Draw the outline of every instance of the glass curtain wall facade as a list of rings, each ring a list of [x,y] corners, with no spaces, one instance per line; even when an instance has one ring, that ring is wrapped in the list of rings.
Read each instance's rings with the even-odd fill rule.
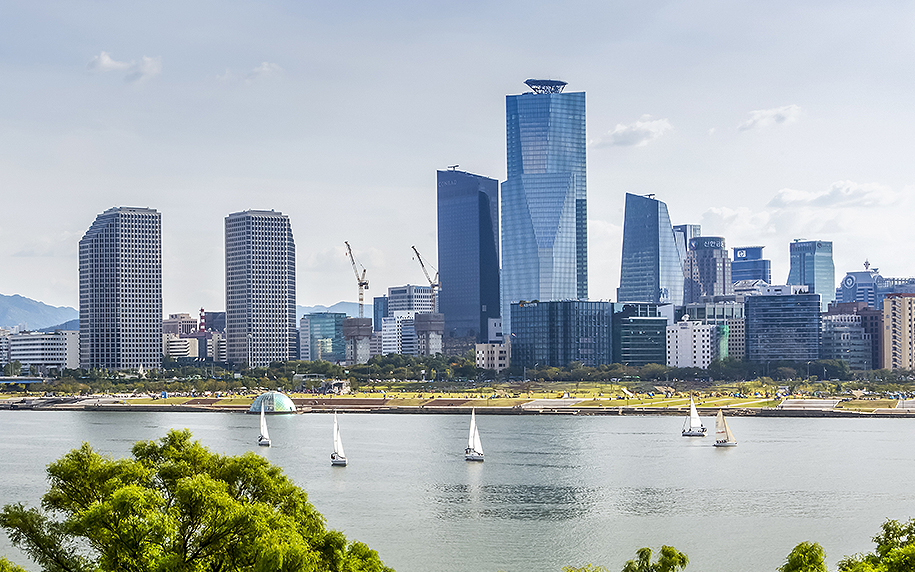
[[[161,235],[161,215],[155,209],[124,207],[115,207],[99,215],[79,242],[80,368],[145,369],[161,367],[162,352]]]
[[[816,294],[795,294],[775,296],[748,296],[745,302],[746,360],[754,362],[798,361],[819,360],[820,331],[821,327],[820,308],[820,296]]]
[[[512,318],[515,328],[511,338],[511,366],[538,367],[564,367],[575,360],[586,366],[593,367],[611,363],[611,306],[610,302],[555,301],[518,303],[511,306]]]
[[[503,331],[511,332],[510,305],[515,302],[588,299],[585,92],[561,93],[565,83],[551,80],[527,80],[533,92],[506,96],[507,179],[502,185],[502,304]]]
[[[231,214],[225,218],[226,294],[226,332],[228,361],[237,364],[245,363],[252,367],[267,367],[271,362],[292,360],[298,355],[295,298],[295,247],[289,217],[279,212],[251,210]]]
[[[638,302],[683,305],[684,277],[683,267],[665,203],[652,198],[626,193],[625,206],[620,286],[617,292],[618,302]]]
[[[439,295],[439,311],[444,314],[444,332],[446,347],[449,338],[472,338],[475,344],[488,342],[488,319],[500,317],[500,283],[498,245],[499,237],[499,212],[498,197],[499,185],[497,180],[461,171],[437,171],[438,243],[439,280],[443,286]]]
[[[667,326],[673,323],[674,306],[643,303],[613,303],[612,308],[612,342],[614,363],[618,363],[633,367],[640,367],[649,363],[666,364],[667,358]]]
[[[833,244],[829,241],[806,241],[796,240],[790,244],[790,266],[787,284],[794,285],[807,285],[810,293],[821,294],[821,311],[826,311],[829,303],[835,301],[835,269],[833,259]]]
[[[308,338],[303,337],[303,342],[306,338],[310,346],[309,351],[311,361],[321,360],[333,363],[341,363],[345,361],[345,340],[343,334],[343,321],[348,315],[344,313],[323,312],[307,314],[303,317],[308,318]]]
[[[762,258],[762,251],[764,247],[760,246],[751,246],[749,247],[737,247],[733,248],[733,259],[731,265],[732,282],[736,282],[744,280],[762,280],[771,285],[771,261]]]

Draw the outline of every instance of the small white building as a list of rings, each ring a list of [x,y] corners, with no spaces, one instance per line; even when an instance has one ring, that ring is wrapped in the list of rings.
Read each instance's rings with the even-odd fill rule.
[[[672,325],[668,325],[666,330],[667,352],[667,366],[681,368],[692,367],[706,369],[712,361],[718,358],[718,326],[697,321],[683,320]]]
[[[197,338],[181,338],[178,334],[166,333],[163,336],[163,354],[173,359],[184,358],[190,357],[195,358],[199,357],[199,343]]]
[[[79,367],[79,331],[74,331],[59,330],[54,332],[27,332],[11,334],[9,338],[9,361],[19,361],[23,367],[35,366],[45,373],[48,369],[75,369]]]
[[[510,366],[510,344],[488,343],[485,344],[476,344],[475,349],[477,368],[496,371],[498,373],[506,369]]]

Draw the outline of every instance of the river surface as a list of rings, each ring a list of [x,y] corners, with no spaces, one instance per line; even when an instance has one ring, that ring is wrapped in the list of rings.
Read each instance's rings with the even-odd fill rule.
[[[268,417],[273,448],[257,448],[258,417],[236,413],[68,412],[0,411],[0,503],[21,502],[35,506],[46,489],[45,466],[84,441],[111,456],[127,456],[134,441],[160,438],[170,428],[189,428],[204,445],[225,455],[255,451],[283,468],[333,527],[377,550],[386,564],[401,572],[495,572],[560,571],[564,565],[599,564],[616,571],[643,546],[672,545],[690,556],[689,570],[709,572],[774,571],[799,541],[817,541],[825,548],[831,568],[844,555],[874,549],[870,540],[886,518],[905,520],[915,515],[915,489],[911,484],[915,468],[915,421],[904,419],[731,418],[729,422],[740,446],[722,450],[712,446],[713,437],[686,439],[679,435],[682,419],[672,417],[477,416],[486,455],[484,464],[463,461],[470,415],[340,414],[339,420],[350,466],[331,468],[332,416],[325,413]],[[0,532],[0,554],[35,570]]]

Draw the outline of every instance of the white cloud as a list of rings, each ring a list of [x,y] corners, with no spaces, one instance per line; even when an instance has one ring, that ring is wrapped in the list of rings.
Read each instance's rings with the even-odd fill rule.
[[[756,129],[763,129],[782,124],[790,124],[798,120],[802,113],[801,108],[797,105],[793,104],[791,105],[769,109],[750,111],[750,119],[738,126],[738,131],[744,131]]]
[[[127,83],[136,83],[157,75],[161,73],[162,69],[161,58],[144,56],[139,62],[133,61],[128,62],[124,61],[118,61],[112,58],[108,52],[103,51],[97,56],[93,57],[87,65],[87,69],[92,72],[102,73],[113,72],[127,72],[124,78]]]
[[[262,78],[270,77],[282,74],[284,70],[277,64],[265,61],[250,71],[247,75],[245,81],[250,84],[253,81]]]
[[[827,191],[819,192],[811,192],[786,188],[778,191],[769,203],[769,206],[778,208],[804,206],[817,207],[864,207],[887,206],[895,204],[901,196],[888,187],[874,183],[860,184],[848,180],[834,182]]]
[[[93,57],[87,65],[87,70],[95,72],[99,72],[120,71],[129,69],[134,64],[131,62],[121,62],[113,59],[108,52],[103,51],[97,56]]]
[[[644,115],[637,121],[628,125],[618,124],[613,131],[609,132],[605,138],[595,141],[594,145],[600,147],[611,146],[643,146],[660,137],[665,133],[673,129],[668,119],[651,119],[651,115]]]

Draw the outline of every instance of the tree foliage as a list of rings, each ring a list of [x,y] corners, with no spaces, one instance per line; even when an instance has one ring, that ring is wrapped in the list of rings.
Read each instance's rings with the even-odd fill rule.
[[[664,545],[661,549],[657,561],[653,563],[651,562],[652,550],[648,547],[644,547],[637,550],[637,558],[626,562],[621,572],[675,572],[679,570],[685,569],[689,561],[687,555],[678,551],[673,547]]]
[[[132,448],[132,458],[114,460],[98,454],[86,443],[47,467],[50,488],[41,500],[43,511],[18,504],[6,505],[0,513],[0,522],[13,544],[23,549],[44,570],[48,572],[154,571],[223,572],[246,571],[389,572],[375,552],[359,542],[348,542],[342,533],[326,529],[323,518],[308,501],[306,493],[291,482],[280,469],[252,452],[239,456],[219,456],[191,439],[190,431],[171,431],[159,441],[138,442]]]
[[[795,547],[787,557],[785,563],[779,568],[779,572],[826,572],[825,555],[823,548],[817,543],[803,542]]]
[[[873,553],[856,555],[844,558],[839,564],[838,572],[907,572],[915,570],[915,517],[904,524],[894,520],[888,520],[882,524],[881,533],[871,539],[878,546]]]

